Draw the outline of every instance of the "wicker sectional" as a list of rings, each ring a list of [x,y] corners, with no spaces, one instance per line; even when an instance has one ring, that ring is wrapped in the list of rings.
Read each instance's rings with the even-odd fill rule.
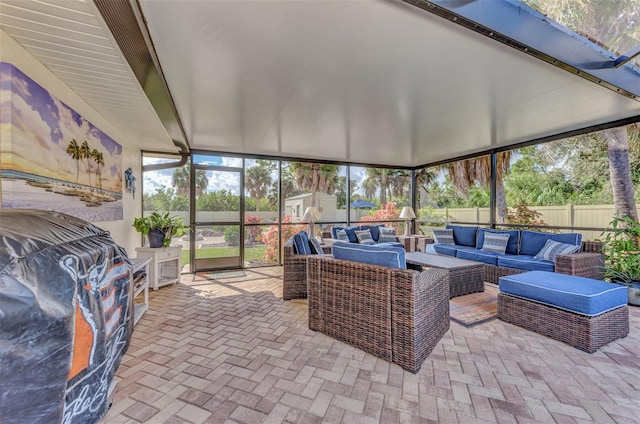
[[[559,255],[556,257],[555,272],[564,274],[577,276],[599,280],[603,279],[604,256],[602,253],[603,243],[597,242],[582,242],[582,246],[580,252],[566,255]],[[523,270],[492,265],[484,264],[484,277],[485,281],[497,284],[500,277],[523,273],[528,271]]]
[[[309,328],[350,344],[378,357],[399,365],[410,372],[417,372],[423,362],[449,328],[449,295],[448,270],[430,269],[426,271],[405,270],[338,259],[321,255],[307,256]]]

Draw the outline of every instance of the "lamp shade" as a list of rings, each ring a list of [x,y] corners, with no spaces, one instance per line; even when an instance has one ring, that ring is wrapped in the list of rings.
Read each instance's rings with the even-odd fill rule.
[[[404,207],[403,208],[399,216],[399,218],[404,219],[412,219],[416,218],[416,215],[412,207]]]
[[[305,211],[303,216],[302,219],[303,222],[314,222],[320,219],[321,216],[319,211],[317,207],[307,207]]]

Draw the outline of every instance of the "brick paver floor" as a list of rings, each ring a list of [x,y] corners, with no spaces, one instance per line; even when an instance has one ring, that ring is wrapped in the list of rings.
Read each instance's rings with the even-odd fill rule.
[[[518,423],[573,422],[618,423],[640,422],[640,308],[630,307],[631,332],[628,337],[611,343],[590,355],[560,342],[497,320],[467,328],[454,323],[415,375],[336,340],[307,328],[307,300],[282,301],[282,267],[248,270],[217,280],[194,275],[183,275],[181,283],[150,292],[150,308],[135,328],[130,347],[117,373],[118,382],[113,404],[103,423],[426,423],[481,423],[485,422]]]

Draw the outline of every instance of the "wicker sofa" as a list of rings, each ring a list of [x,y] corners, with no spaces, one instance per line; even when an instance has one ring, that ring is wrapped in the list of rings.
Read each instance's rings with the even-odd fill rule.
[[[307,288],[306,261],[308,257],[313,255],[298,254],[294,247],[293,237],[285,242],[283,249],[283,257],[284,261],[283,274],[283,300],[300,299],[307,298]],[[322,246],[324,254],[331,254],[331,246]]]
[[[486,282],[497,283],[500,277],[512,275],[536,270],[553,272],[601,280],[603,276],[604,257],[602,253],[603,244],[599,242],[582,242],[580,233],[546,233],[523,230],[497,230],[468,226],[458,226],[450,225],[446,227],[452,230],[455,244],[441,244],[437,242],[426,249],[436,253],[448,255],[463,259],[484,263],[484,278]],[[577,253],[555,255],[555,262],[535,258],[534,256],[545,243],[548,239],[575,245],[576,249],[580,246]],[[484,236],[488,233],[510,234],[505,254],[497,254],[483,249]]]
[[[306,258],[308,290],[309,328],[350,344],[364,351],[396,364],[413,373],[417,372],[423,362],[449,328],[449,294],[448,271],[443,269],[430,269],[422,272],[337,259],[327,255],[311,255]]]

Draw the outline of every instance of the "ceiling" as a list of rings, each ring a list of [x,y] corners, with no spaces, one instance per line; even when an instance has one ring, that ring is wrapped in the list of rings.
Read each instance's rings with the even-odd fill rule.
[[[455,22],[401,1],[217,1],[139,0],[133,9],[141,11],[162,72],[182,126],[182,134],[190,149],[406,167],[428,164],[629,117],[640,117],[640,74],[628,64],[612,72],[588,69],[593,65],[560,68],[458,24],[466,19],[490,20],[499,15],[489,7],[506,2],[416,1],[431,7],[440,3],[456,13]],[[4,0],[0,6],[0,27],[44,64],[144,150],[174,152],[175,132],[164,127],[145,91],[128,64],[94,2]],[[571,44],[577,40],[548,25],[536,32],[540,17],[516,29],[508,15],[503,30],[511,37],[532,48],[539,39],[573,54],[586,46],[582,40],[576,48],[539,36],[548,30]],[[589,46],[589,54],[607,58],[607,52],[594,52]],[[578,75],[589,73],[593,82]],[[540,57],[557,54],[551,50]],[[620,86],[626,95],[614,91]]]

